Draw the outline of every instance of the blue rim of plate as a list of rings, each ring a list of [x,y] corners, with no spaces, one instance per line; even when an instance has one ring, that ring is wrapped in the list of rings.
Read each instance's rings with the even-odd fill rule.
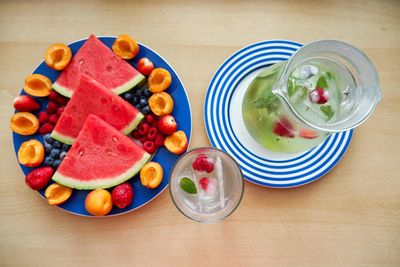
[[[172,78],[172,82],[167,91],[178,105],[175,105],[172,114],[178,123],[178,129],[184,131],[187,136],[190,145],[192,129],[192,122],[191,109],[187,93],[181,80],[178,75],[165,59],[150,48],[140,43],[139,44],[140,49],[138,54],[134,59],[126,61],[136,68],[138,59],[145,57],[150,59],[156,67],[160,67],[168,70],[171,74]],[[137,209],[145,205],[155,198],[165,190],[169,183],[168,175],[179,156],[171,153],[162,146],[153,156],[152,161],[160,163],[163,169],[163,179],[159,187],[155,189],[149,189],[141,185],[140,179],[137,175],[127,181],[132,185],[134,192],[134,196],[132,204],[122,210],[114,206],[110,213],[104,217],[120,215]],[[58,206],[61,209],[73,214],[83,216],[94,217],[87,212],[84,206],[86,196],[90,190],[78,190],[74,189],[70,198],[64,203]],[[13,143],[16,156],[22,142],[32,139],[36,139],[43,143],[43,137],[39,134],[28,136],[23,136],[13,132]],[[50,68],[43,62],[32,72],[46,75],[53,83],[61,73]],[[87,39],[85,38],[68,44],[74,56]],[[111,48],[116,38],[112,36],[97,36],[107,47]],[[41,104],[41,112],[47,107],[48,98],[33,97]],[[22,171],[26,175],[34,169],[20,164]],[[45,189],[39,191],[40,195],[45,198],[44,193]],[[21,89],[21,96],[26,93]],[[37,115],[39,111],[33,113]],[[112,188],[109,188],[110,193]]]
[[[220,149],[231,155],[240,165],[245,179],[258,185],[275,188],[290,188],[307,184],[318,179],[330,171],[340,160],[349,146],[353,134],[353,130],[332,134],[321,144],[299,155],[280,160],[269,158],[255,154],[238,139],[233,130],[229,113],[232,97],[238,85],[246,76],[255,71],[280,61],[286,60],[303,45],[302,44],[286,40],[270,40],[256,43],[246,46],[229,57],[218,69],[214,75],[207,89],[204,106],[204,120],[207,134],[212,146]]]

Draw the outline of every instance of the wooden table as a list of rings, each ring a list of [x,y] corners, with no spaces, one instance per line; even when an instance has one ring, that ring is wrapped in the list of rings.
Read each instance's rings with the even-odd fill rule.
[[[340,266],[400,266],[400,141],[399,113],[400,109],[400,1],[223,1],[219,2],[209,1],[50,1],[1,1],[0,6],[0,102],[1,116],[0,165],[0,266]],[[100,219],[78,217],[46,204],[36,193],[26,187],[13,150],[9,120],[12,111],[12,101],[22,87],[24,78],[42,61],[45,49],[53,42],[69,42],[86,37],[91,33],[102,35],[115,35],[127,33],[156,50],[174,66],[186,87],[191,102],[193,115],[193,134],[191,147],[209,145],[203,122],[203,100],[209,81],[220,64],[231,54],[242,47],[257,41],[272,39],[287,39],[305,43],[319,39],[337,39],[349,42],[367,53],[376,66],[380,76],[383,99],[370,119],[356,130],[350,147],[339,165],[317,182],[298,188],[281,190],[265,188],[246,182],[244,198],[238,210],[229,218],[221,223],[206,225],[193,222],[183,217],[172,204],[168,191],[141,209],[122,216]]]

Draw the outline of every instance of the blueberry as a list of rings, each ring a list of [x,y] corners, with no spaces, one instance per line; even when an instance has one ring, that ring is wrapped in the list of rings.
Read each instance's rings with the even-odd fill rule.
[[[126,93],[125,92],[124,97],[126,100],[131,100],[133,98],[133,94],[131,93]]]
[[[141,96],[143,93],[143,88],[140,88],[136,90],[135,93],[136,96]]]
[[[147,100],[145,99],[141,99],[139,103],[141,107],[145,107],[147,104]]]
[[[54,161],[52,165],[55,169],[56,168],[61,164],[61,160],[58,159]]]
[[[54,163],[54,159],[52,157],[48,156],[49,157],[46,157],[43,164],[46,166],[50,166]]]
[[[45,135],[44,136],[44,141],[49,144],[52,144],[54,141],[54,139],[49,136],[52,134],[49,133]]]
[[[141,109],[141,108],[140,104],[136,104],[134,105],[137,109]]]
[[[68,150],[69,152],[70,146],[66,144],[65,144],[62,145],[62,150],[67,152]]]
[[[144,115],[146,115],[150,113],[150,109],[149,106],[146,106],[142,108],[141,111]]]
[[[61,148],[61,143],[57,141],[54,141],[53,146],[53,147],[57,148]]]
[[[51,150],[51,154],[50,152],[51,157],[55,158],[59,158],[61,151],[60,149],[54,148],[55,149]]]
[[[67,153],[66,151],[62,151],[60,154],[59,158],[61,159],[59,160],[63,160],[65,156]]]
[[[45,143],[44,145],[45,151],[46,153],[50,153],[52,149],[52,145],[48,143]]]
[[[139,98],[136,96],[134,96],[132,100],[132,103],[135,104],[138,102]]]
[[[144,93],[144,95],[147,97],[149,97],[153,94],[147,89],[149,88],[145,88]]]

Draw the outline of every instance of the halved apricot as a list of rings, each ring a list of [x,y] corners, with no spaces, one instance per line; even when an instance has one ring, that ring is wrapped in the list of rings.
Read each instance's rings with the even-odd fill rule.
[[[157,188],[160,184],[163,178],[163,170],[160,164],[155,162],[149,162],[143,166],[140,172],[140,178],[142,185],[148,188],[153,189]]]
[[[175,132],[171,135],[166,137],[164,143],[165,146],[171,153],[176,154],[182,154],[187,149],[188,145],[188,141],[185,133],[181,130]]]
[[[162,116],[170,114],[172,112],[174,104],[172,97],[167,93],[166,92],[162,92],[160,93],[155,93],[150,97],[148,101],[149,105],[150,108],[153,113],[158,116]]]
[[[62,70],[67,66],[70,61],[72,57],[72,53],[70,48],[64,44],[59,43],[55,44],[54,44],[48,48],[45,54],[45,61],[46,65],[53,69],[58,70]]]
[[[44,156],[44,148],[41,142],[38,141],[34,139],[32,139],[23,143],[22,143],[18,151],[18,161],[23,165],[30,167],[38,166],[42,163]]]
[[[150,74],[148,78],[149,91],[156,93],[161,92],[167,89],[170,85],[172,80],[170,72],[165,69],[161,68],[155,68]]]
[[[113,45],[112,44],[112,49],[115,53],[115,54],[124,59],[131,59],[135,57],[139,52],[139,47],[137,43],[133,38],[126,34],[121,34],[115,41]]]
[[[34,114],[27,112],[19,112],[12,115],[11,120],[11,129],[15,132],[22,135],[31,135],[35,133],[38,130],[39,126],[39,122],[37,118]]]
[[[72,193],[72,189],[68,187],[61,185],[57,183],[52,184],[46,188],[45,192],[45,196],[47,199],[49,204],[52,205],[58,205],[63,203],[67,200],[68,200]]]
[[[25,78],[25,80],[24,91],[28,94],[32,95],[33,96],[44,97],[49,95],[52,89],[51,90],[52,83],[50,79],[49,79],[45,76],[41,74],[32,74]]]

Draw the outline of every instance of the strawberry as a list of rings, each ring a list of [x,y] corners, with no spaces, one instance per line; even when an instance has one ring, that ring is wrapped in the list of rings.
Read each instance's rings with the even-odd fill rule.
[[[214,169],[214,163],[204,154],[199,154],[195,160],[192,165],[192,168],[197,171],[204,172],[204,171],[208,173],[212,172]]]
[[[282,137],[286,137],[293,138],[294,136],[293,131],[293,127],[289,120],[288,120],[285,118],[281,118],[277,121],[276,121],[273,127],[273,132],[277,135]]]
[[[112,199],[112,203],[119,208],[124,208],[128,206],[132,203],[133,197],[133,189],[131,185],[127,182],[126,182],[115,187],[112,191],[111,195]]]
[[[42,167],[36,169],[32,171],[25,177],[25,181],[26,183],[31,189],[35,190],[39,190],[44,188],[49,182],[50,181],[54,171],[51,167]]]
[[[26,95],[21,95],[17,97],[16,97],[13,102],[14,108],[19,111],[26,112],[34,111],[40,109],[40,105],[35,99],[30,96]]]
[[[143,145],[143,149],[147,152],[151,154],[152,154],[156,151],[156,147],[153,141],[148,141],[150,140],[146,141],[145,141]]]
[[[47,106],[46,111],[50,114],[56,113],[58,107],[56,103],[51,101],[49,101]]]
[[[301,131],[300,129],[299,136],[306,139],[313,139],[318,137],[318,133],[314,131],[307,129],[302,129]]]
[[[53,125],[48,122],[45,123],[39,128],[38,132],[42,135],[44,135],[53,131],[54,127]]]
[[[43,124],[47,122],[49,118],[49,117],[48,113],[44,111],[41,111],[39,114],[38,121],[39,119],[40,124]]]
[[[317,88],[311,91],[308,96],[309,96],[310,101],[319,104],[324,104],[329,101],[329,96],[327,92],[327,91],[322,88],[317,87]]]
[[[48,121],[53,125],[55,125],[57,122],[59,118],[57,115],[58,114],[51,114],[49,117]]]
[[[158,134],[156,138],[155,138],[154,142],[156,146],[156,147],[160,147],[164,145],[165,137],[163,134],[159,133]]]

